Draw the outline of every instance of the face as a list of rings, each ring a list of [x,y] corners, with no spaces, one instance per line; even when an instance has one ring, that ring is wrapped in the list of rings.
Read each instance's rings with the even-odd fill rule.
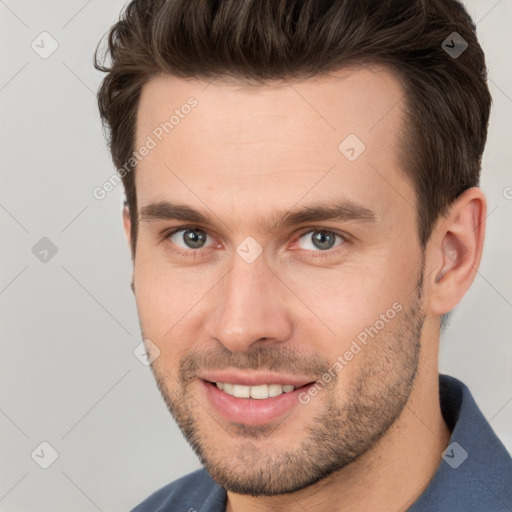
[[[213,478],[231,492],[256,495],[271,495],[299,490],[332,474],[372,449],[399,416],[411,392],[419,362],[423,321],[422,296],[423,258],[416,229],[416,197],[397,156],[403,117],[401,84],[384,68],[346,68],[335,74],[279,86],[246,87],[161,76],[152,79],[143,87],[136,130],[136,148],[152,146],[138,165],[136,177],[139,224],[133,283],[143,337],[155,358],[151,367],[164,399],[182,431]]]

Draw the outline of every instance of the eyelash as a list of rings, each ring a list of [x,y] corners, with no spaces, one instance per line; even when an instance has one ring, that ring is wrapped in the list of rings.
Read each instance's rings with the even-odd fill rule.
[[[348,242],[350,237],[345,233],[323,227],[311,227],[306,228],[296,235],[296,241],[306,234],[321,231],[339,236],[343,240],[341,244],[335,246],[334,248],[323,251],[319,250],[316,251],[306,250],[306,253],[315,253],[308,256],[316,259],[317,258],[323,258],[331,256],[344,246]],[[170,241],[170,237],[179,232],[182,231],[198,229],[209,235],[208,231],[199,226],[187,225],[183,226],[178,226],[163,235],[164,241]],[[181,256],[195,258],[202,253],[203,249],[207,251],[208,247],[204,248],[185,250],[172,248],[171,250]]]

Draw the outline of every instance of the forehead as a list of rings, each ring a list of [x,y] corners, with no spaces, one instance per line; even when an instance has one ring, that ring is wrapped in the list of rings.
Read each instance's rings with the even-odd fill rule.
[[[345,68],[322,77],[267,86],[247,86],[178,78],[167,75],[154,76],[143,88],[138,108],[135,149],[151,144],[151,149],[137,165],[136,182],[139,206],[172,198],[199,206],[198,197],[209,197],[210,204],[229,202],[232,214],[241,215],[251,204],[256,209],[264,207],[262,203],[255,204],[257,196],[284,209],[289,208],[299,200],[335,199],[340,196],[366,204],[373,204],[377,213],[394,208],[399,197],[409,205],[402,205],[408,210],[414,202],[413,189],[403,173],[398,156],[398,144],[402,136],[403,121],[404,91],[396,76],[383,66]]]

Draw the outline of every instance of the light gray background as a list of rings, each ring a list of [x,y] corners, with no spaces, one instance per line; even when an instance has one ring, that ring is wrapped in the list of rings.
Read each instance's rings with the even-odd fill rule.
[[[1,390],[0,405],[1,451],[0,511],[126,511],[162,485],[199,467],[197,460],[168,413],[149,370],[134,357],[133,350],[141,341],[133,296],[130,289],[131,264],[121,225],[121,186],[102,201],[94,199],[91,191],[111,176],[114,170],[101,132],[95,94],[102,76],[92,68],[92,53],[99,39],[116,19],[124,2],[91,0],[46,1],[0,0],[0,30],[2,62],[0,68],[1,169],[0,210],[2,258],[0,280],[1,320]],[[511,150],[512,78],[510,64],[512,0],[474,0],[465,2],[478,28],[479,39],[486,54],[494,103],[481,185],[490,203],[483,263],[472,287],[455,311],[441,345],[440,370],[463,380],[469,386],[483,412],[508,449],[512,451],[512,347],[510,331],[512,316],[512,249],[511,234],[512,198]],[[47,470],[39,468],[30,455],[45,440],[57,450],[59,457]],[[43,30],[49,32],[60,46],[48,59],[42,59],[30,46]],[[56,245],[58,252],[45,263],[36,258],[31,249],[44,236]],[[49,457],[43,448],[39,458]]]

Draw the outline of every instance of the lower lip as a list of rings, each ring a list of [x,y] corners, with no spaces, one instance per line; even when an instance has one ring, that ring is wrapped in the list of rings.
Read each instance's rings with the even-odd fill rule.
[[[202,385],[208,399],[220,416],[231,422],[252,425],[263,425],[279,418],[291,410],[292,408],[300,403],[298,399],[300,393],[306,392],[313,383],[298,388],[291,392],[283,393],[278,396],[265,399],[239,398],[228,394],[217,388],[215,384],[199,379]]]

